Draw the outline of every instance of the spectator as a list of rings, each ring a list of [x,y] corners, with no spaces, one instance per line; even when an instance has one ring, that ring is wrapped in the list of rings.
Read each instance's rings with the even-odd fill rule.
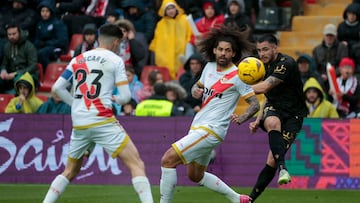
[[[80,54],[98,47],[99,45],[97,39],[97,29],[96,24],[92,23],[89,23],[84,26],[82,34],[83,34],[83,42],[75,48],[74,55],[75,56],[81,55]]]
[[[12,7],[9,9],[4,9],[0,15],[0,36],[6,36],[6,32],[5,28],[7,24],[17,24],[23,30],[25,35],[31,40],[33,39],[35,32],[34,28],[38,20],[36,13],[33,9],[28,8],[28,0],[12,0]]]
[[[153,70],[149,73],[148,78],[148,85],[145,85],[142,89],[138,94],[139,101],[141,101],[148,98],[149,97],[154,93],[154,88],[153,90],[154,85],[158,83],[162,83],[164,82],[162,73],[158,70]]]
[[[332,104],[332,103],[328,101],[322,87],[321,86],[315,78],[311,77],[305,82],[304,86],[305,100],[307,107],[309,111],[308,118],[339,118],[339,116],[336,109]]]
[[[169,70],[171,79],[176,79],[176,75],[181,64],[179,57],[185,55],[185,51],[186,45],[189,42],[192,32],[189,24],[184,13],[183,9],[178,6],[174,0],[164,0],[162,3],[158,13],[162,18],[156,25],[154,37],[149,46],[149,50],[153,52],[155,56],[155,65],[160,66],[167,67]]]
[[[38,114],[71,114],[71,106],[62,101],[57,95],[56,93],[52,92],[51,93],[51,97],[49,97],[47,101],[42,104],[37,111]]]
[[[165,83],[166,87],[166,90],[165,95],[167,99],[173,103],[173,110],[171,115],[174,116],[194,116],[195,113],[191,106],[184,101],[184,100],[187,96],[187,94],[185,90],[178,82],[174,81],[170,81]]]
[[[196,1],[192,0],[175,0],[178,5],[182,8],[187,15],[190,15],[190,13],[195,21],[196,21],[205,15],[203,15],[202,7],[204,2],[201,0]],[[156,9],[159,9],[161,5],[158,5],[160,6]]]
[[[248,37],[247,37],[250,41],[255,42],[253,38],[252,33],[254,29],[253,23],[251,21],[250,17],[248,17],[245,13],[245,5],[243,0],[229,0],[227,6],[227,14],[225,15],[225,19],[224,23],[225,25],[236,29],[247,34]]]
[[[22,30],[18,25],[14,24],[9,24],[6,29],[7,33],[8,39],[4,46],[4,54],[3,59],[1,64],[0,85],[0,93],[15,93],[14,84],[14,80],[16,76],[20,76],[26,72],[29,72],[33,78],[36,87],[38,87],[38,75],[39,73],[37,67],[37,51],[34,45],[30,41],[26,39]]]
[[[353,3],[348,5],[344,11],[343,16],[344,21],[339,24],[337,29],[338,35],[338,40],[347,46],[349,50],[350,52],[351,50],[353,45],[360,42],[360,34],[359,36],[360,30],[360,25],[359,21],[360,15],[360,5],[356,3]],[[351,57],[351,52],[349,54]]]
[[[316,70],[316,66],[315,62],[313,58],[307,54],[303,54],[299,56],[297,60],[298,68],[298,69],[300,73],[301,79],[304,85],[308,79],[312,77],[316,79],[319,84],[320,84],[323,89],[324,87],[324,83],[320,75]]]
[[[83,15],[86,13],[84,13],[88,4],[84,1],[86,0],[57,0],[56,3],[57,15],[63,17],[67,15]]]
[[[132,99],[134,99],[136,103],[139,103],[140,101],[140,95],[142,90],[144,86],[142,82],[140,81],[138,77],[135,73],[135,70],[130,66],[126,66],[126,73],[129,84],[129,86],[131,94]]]
[[[118,20],[120,16],[118,15],[120,14],[115,11],[109,11],[106,16],[106,23],[114,23]]]
[[[224,15],[220,13],[220,11],[216,9],[214,2],[210,0],[207,0],[203,5],[202,9],[204,16],[197,20],[196,24],[195,24],[197,28],[200,33],[200,35],[194,36],[196,35],[192,34],[190,42],[187,47],[186,50],[186,59],[188,59],[193,53],[198,51],[195,48],[199,41],[203,39],[206,35],[207,32],[213,27],[222,25],[224,21]]]
[[[133,24],[137,32],[138,32],[142,33],[145,37],[147,43],[150,43],[154,35],[154,31],[156,24],[156,17],[155,12],[151,10],[147,11],[144,9],[146,9],[142,0],[124,0],[123,2],[124,14],[124,18],[130,20]]]
[[[185,101],[187,103],[192,107],[195,112],[198,112],[200,109],[202,101],[201,99],[196,99],[192,96],[191,91],[192,87],[200,78],[201,74],[206,62],[205,61],[202,55],[195,53],[188,59],[184,65],[185,72],[184,74],[180,76],[179,81],[181,86],[186,90],[187,94]]]
[[[88,15],[95,17],[100,17],[104,18],[106,14],[107,7],[109,2],[109,0],[90,0],[90,3],[87,7],[85,11],[85,14]]]
[[[131,21],[125,19],[121,19],[115,22],[115,24],[121,29],[123,33],[123,37],[120,43],[119,49],[117,54],[122,58],[126,66],[127,65],[131,65],[135,70],[136,75],[140,77],[143,67],[146,65],[147,61],[147,50],[135,37],[135,36],[136,31]]]
[[[120,115],[123,116],[135,116],[135,111],[137,104],[137,102],[133,99],[132,98],[129,102],[123,105],[122,104],[121,111]]]
[[[346,46],[338,41],[336,37],[337,35],[336,26],[332,24],[328,24],[324,26],[323,31],[323,39],[321,43],[314,48],[312,52],[313,56],[314,59],[317,66],[316,70],[320,74],[322,79],[324,82],[326,88],[325,91],[329,90],[328,89],[328,80],[326,72],[326,67],[328,62],[329,63],[337,68],[341,59],[348,56],[348,50]]]
[[[35,87],[34,82],[31,75],[30,74],[26,72],[20,77],[15,81],[16,92],[18,96],[11,99],[5,110],[5,113],[24,113],[26,114],[31,113],[35,113],[38,109],[43,103],[43,101],[35,95]]]
[[[55,7],[47,1],[43,1],[39,4],[38,8],[40,12],[41,20],[37,24],[36,28],[34,44],[38,51],[38,60],[42,65],[45,71],[48,64],[52,61],[56,61],[60,54],[64,54],[67,50],[69,41],[68,36],[67,28],[65,24],[60,20],[56,16],[55,11]]]
[[[333,91],[331,94],[334,95],[334,99],[333,103],[337,106],[337,110],[339,114],[340,118],[357,118],[360,111],[359,107],[360,95],[360,86],[357,78],[353,75],[355,70],[355,64],[352,58],[345,57],[341,61],[339,65],[340,75],[336,80],[339,87],[340,91],[336,96]]]
[[[165,95],[166,93],[166,85],[163,83],[156,83],[154,86],[154,94],[139,103],[136,108],[135,113],[136,116],[145,116],[164,117],[168,117],[172,116],[173,108],[173,103],[167,99]]]
[[[82,33],[82,32],[84,25],[91,23],[95,23],[97,27],[98,27],[105,23],[106,19],[104,18],[96,18],[92,16],[88,15],[85,14],[86,9],[89,4],[89,0],[61,0],[60,2],[56,3],[56,8],[58,13],[61,17],[61,18],[67,26],[68,30],[68,38],[71,39],[72,34]]]

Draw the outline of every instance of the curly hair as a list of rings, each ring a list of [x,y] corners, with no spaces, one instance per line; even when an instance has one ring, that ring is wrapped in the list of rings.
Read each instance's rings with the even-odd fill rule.
[[[244,56],[252,53],[255,48],[255,44],[251,43],[248,39],[246,33],[242,32],[230,27],[225,26],[216,27],[211,29],[204,40],[199,43],[199,49],[202,54],[210,61],[215,61],[216,57],[212,49],[216,48],[221,41],[229,42],[231,45],[235,53],[235,55],[232,60],[234,64],[237,64]]]

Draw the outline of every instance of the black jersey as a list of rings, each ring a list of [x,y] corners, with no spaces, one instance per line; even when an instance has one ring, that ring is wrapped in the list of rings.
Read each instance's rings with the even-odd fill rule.
[[[301,80],[300,74],[298,70],[297,64],[293,58],[287,55],[279,53],[277,58],[274,62],[265,65],[266,69],[265,79],[271,76],[275,77],[283,81],[277,86],[273,88],[265,94],[269,105],[273,106],[275,109],[288,112],[292,115],[305,117],[308,111],[305,102],[305,97],[303,91],[303,84]]]

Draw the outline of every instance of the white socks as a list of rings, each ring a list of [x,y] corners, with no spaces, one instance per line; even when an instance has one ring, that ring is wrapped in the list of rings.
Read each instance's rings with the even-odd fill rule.
[[[62,193],[63,193],[67,186],[70,182],[66,177],[62,175],[58,175],[52,182],[43,202],[44,203],[51,203],[56,202],[56,201]]]
[[[171,203],[174,195],[175,187],[177,183],[177,175],[176,168],[167,168],[161,167],[161,172],[162,172],[161,176],[160,185],[160,203]]]
[[[240,194],[237,193],[226,184],[220,179],[216,176],[210,173],[205,172],[204,175],[203,179],[199,181],[199,184],[205,186],[210,189],[217,192],[222,194],[232,202],[234,203],[238,203],[240,200]]]
[[[138,195],[142,203],[153,203],[153,199],[152,195],[151,188],[148,178],[144,176],[137,176],[132,179],[132,183],[134,188]]]

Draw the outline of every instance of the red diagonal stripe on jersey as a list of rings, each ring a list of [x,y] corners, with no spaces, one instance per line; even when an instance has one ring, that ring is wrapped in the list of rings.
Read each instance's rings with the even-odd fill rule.
[[[73,64],[73,68],[74,72],[75,73],[77,78],[76,79],[78,82],[83,80],[84,75],[82,74],[77,74],[80,69],[85,71],[87,76],[89,73],[89,71],[82,54],[76,57],[76,63]],[[89,100],[87,96],[88,88],[87,84],[84,82],[78,87],[83,96],[83,99],[87,108],[88,109],[89,109],[92,102]],[[73,77],[75,78],[75,76]]]
[[[233,86],[235,84],[229,83],[224,83],[232,78],[237,75],[238,71],[236,70],[233,71],[227,74],[222,78],[215,83],[210,89],[210,90],[214,90],[213,94],[211,95],[203,102],[202,107],[202,108],[214,98],[217,94],[222,93],[226,90]]]

